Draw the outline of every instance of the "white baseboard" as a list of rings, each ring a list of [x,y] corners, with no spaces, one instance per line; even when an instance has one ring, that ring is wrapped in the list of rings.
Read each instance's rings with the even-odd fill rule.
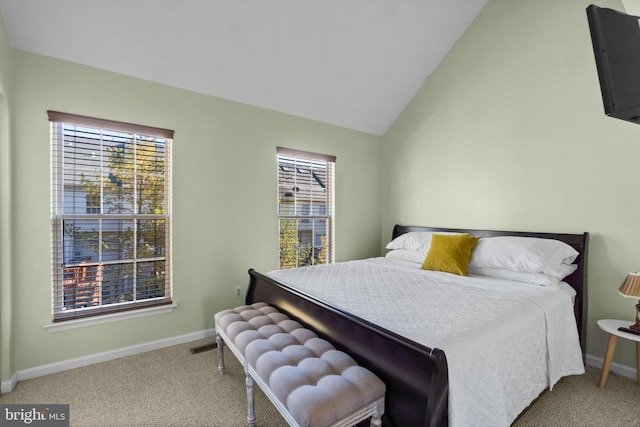
[[[610,371],[622,376],[637,380],[637,369],[624,365],[612,362],[610,366]],[[595,367],[601,369],[604,363],[604,359],[587,354],[585,358],[587,365]]]
[[[86,356],[53,363],[23,370],[14,373],[10,380],[2,382],[0,386],[0,394],[11,392],[15,387],[17,382],[63,371],[116,359],[123,357],[137,354],[213,336],[215,332],[214,328],[136,345]],[[610,370],[615,373],[635,380],[637,377],[637,370],[631,367],[613,362],[611,365]],[[601,369],[604,362],[602,358],[586,354],[585,358],[587,365]]]
[[[10,380],[1,382],[0,393],[4,394],[13,391],[17,382],[85,366],[112,360],[123,357],[142,353],[209,337],[215,335],[215,329],[209,329],[159,340],[140,344],[81,357],[53,363],[30,368],[16,372]]]
[[[18,381],[17,377],[18,379],[17,373],[14,373],[11,378],[10,380],[1,382],[0,385],[0,394],[4,394],[13,391]]]

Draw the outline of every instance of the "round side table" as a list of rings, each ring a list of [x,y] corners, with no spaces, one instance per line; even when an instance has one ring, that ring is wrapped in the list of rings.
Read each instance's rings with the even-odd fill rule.
[[[605,386],[618,337],[630,340],[636,342],[636,360],[637,382],[640,386],[640,335],[638,335],[618,330],[619,327],[627,327],[635,322],[626,320],[601,319],[597,322],[598,327],[609,334],[609,339],[606,351],[603,365],[599,383],[599,388],[604,388]]]

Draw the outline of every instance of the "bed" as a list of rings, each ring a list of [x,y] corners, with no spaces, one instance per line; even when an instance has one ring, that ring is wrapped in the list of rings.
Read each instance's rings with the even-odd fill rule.
[[[474,251],[474,257],[486,252],[487,244],[497,237],[547,239],[543,242],[561,242],[576,252],[570,263],[575,270],[561,281],[564,287],[556,292],[544,286],[523,286],[516,280],[478,275],[470,262],[468,277],[439,272],[426,272],[407,261],[385,257],[317,267],[309,267],[265,274],[249,270],[250,280],[246,303],[266,302],[311,328],[379,376],[387,386],[384,425],[407,426],[507,425],[546,388],[550,388],[563,376],[583,373],[582,351],[585,347],[586,294],[586,272],[588,233],[576,234],[541,233],[434,228],[395,225],[391,241],[399,241],[401,236],[470,234],[480,239]],[[430,285],[417,284],[420,294],[415,294],[414,283],[425,277],[436,277]],[[441,301],[449,292],[455,303],[446,309]],[[394,285],[384,279],[399,276],[404,284]],[[348,280],[337,275],[337,269],[346,269]],[[494,307],[505,307],[505,314],[494,313]],[[453,330],[452,336],[440,332],[445,329]],[[419,299],[431,292],[426,302]],[[500,292],[491,287],[500,283]],[[457,330],[456,323],[467,319]],[[489,303],[481,304],[487,294]],[[380,277],[383,285],[375,286]]]

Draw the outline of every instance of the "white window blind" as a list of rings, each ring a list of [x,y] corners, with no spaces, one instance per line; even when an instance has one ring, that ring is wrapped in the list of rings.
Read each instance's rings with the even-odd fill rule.
[[[277,147],[278,175],[278,205],[280,260],[280,268],[290,268],[334,262],[334,177],[335,157],[325,155]]]
[[[53,311],[53,321],[59,321],[171,303],[171,184],[170,151],[174,131],[49,111],[51,127],[52,190],[51,195]]]

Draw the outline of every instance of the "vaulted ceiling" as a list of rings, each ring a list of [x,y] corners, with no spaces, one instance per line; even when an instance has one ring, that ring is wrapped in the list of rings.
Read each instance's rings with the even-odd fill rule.
[[[177,87],[382,136],[485,4],[486,0],[70,0],[0,0],[0,7],[11,44],[15,48]]]

